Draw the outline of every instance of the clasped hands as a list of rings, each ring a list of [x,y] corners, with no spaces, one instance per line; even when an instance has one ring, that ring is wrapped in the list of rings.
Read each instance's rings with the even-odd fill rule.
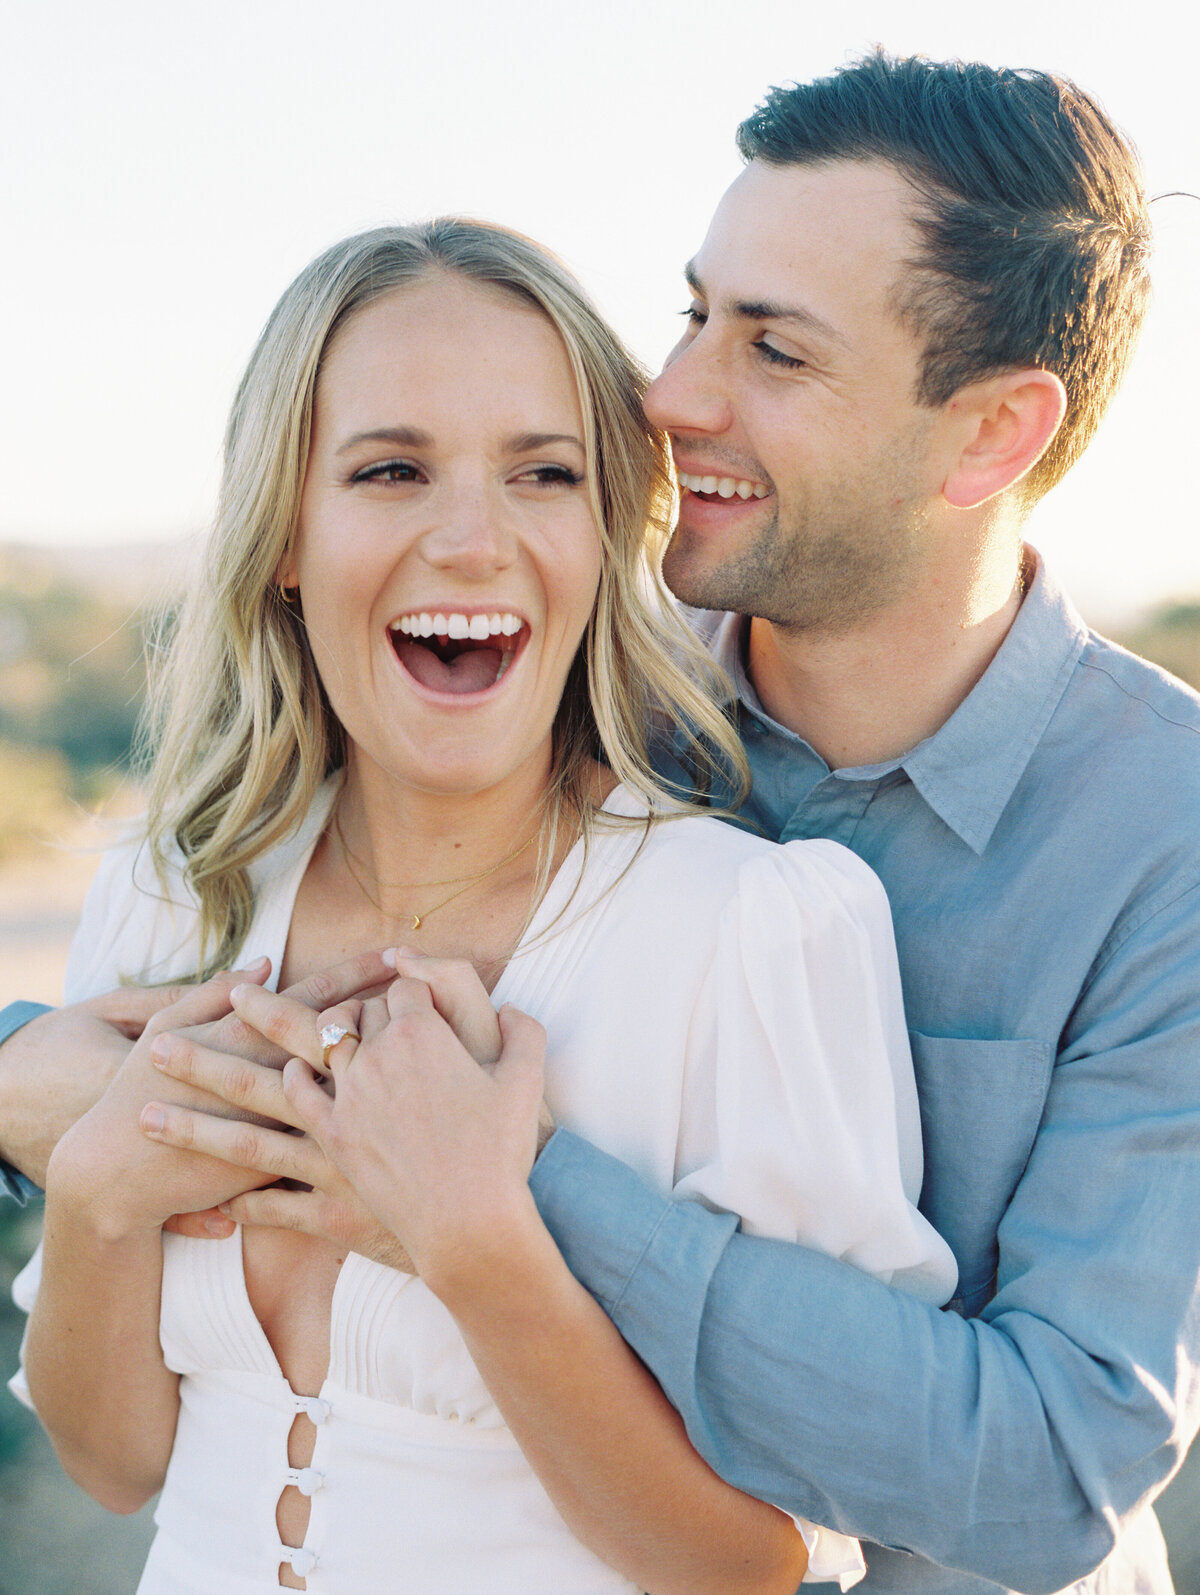
[[[221,992],[243,1033],[182,1031],[171,1022],[178,1010],[170,1010],[148,1043],[149,1062],[163,1074],[220,1102],[150,1100],[137,1121],[144,1137],[239,1175],[237,1192],[207,1211],[172,1218],[169,1227],[195,1235],[229,1234],[235,1221],[313,1233],[392,1267],[431,1278],[474,1244],[485,1249],[505,1209],[528,1203],[527,1174],[554,1127],[541,1099],[544,1035],[535,1021],[509,1007],[497,1013],[471,964],[431,959],[402,950],[388,959],[396,974],[383,995],[344,999],[316,1012],[308,989],[276,995],[243,978]],[[345,1038],[326,1048],[319,1033],[330,1025],[346,1031]]]

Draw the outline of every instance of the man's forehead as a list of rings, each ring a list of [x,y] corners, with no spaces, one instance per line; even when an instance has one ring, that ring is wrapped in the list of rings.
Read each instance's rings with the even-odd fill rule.
[[[750,162],[723,196],[702,246],[688,266],[688,280],[709,294],[737,300],[787,303],[800,297],[801,308],[814,310],[810,294],[823,288],[832,293],[850,288],[890,290],[916,252],[918,238],[913,215],[918,201],[914,190],[896,169],[883,161],[840,160],[808,165],[775,166],[761,161]]]

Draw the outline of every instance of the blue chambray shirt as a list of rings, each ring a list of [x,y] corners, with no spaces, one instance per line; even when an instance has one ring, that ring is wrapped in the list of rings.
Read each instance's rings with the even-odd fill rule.
[[[537,1161],[531,1181],[541,1212],[567,1257],[683,1413],[692,1441],[723,1477],[795,1513],[864,1538],[869,1570],[863,1592],[1094,1591],[1098,1595],[1162,1595],[1171,1588],[1161,1536],[1148,1503],[1183,1457],[1200,1417],[1200,700],[1177,681],[1088,631],[1042,567],[1006,639],[975,689],[935,735],[887,764],[831,771],[810,746],[766,715],[742,669],[739,617],[706,617],[709,645],[731,673],[755,788],[744,812],[774,838],[834,837],[864,858],[884,880],[893,908],[923,1120],[926,1166],[921,1208],[952,1245],[961,1271],[956,1311],[933,1311],[836,1261],[794,1246],[742,1236],[731,1218],[660,1198],[624,1167],[564,1130]]]

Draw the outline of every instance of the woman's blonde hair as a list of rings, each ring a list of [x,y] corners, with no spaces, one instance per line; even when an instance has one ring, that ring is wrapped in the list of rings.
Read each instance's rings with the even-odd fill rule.
[[[276,577],[294,541],[307,462],[314,398],[324,352],[349,319],[381,296],[444,272],[512,294],[546,314],[563,341],[578,385],[588,452],[588,479],[603,550],[599,591],[583,645],[572,666],[555,725],[550,812],[577,814],[587,834],[594,817],[587,778],[590,758],[602,757],[618,777],[657,806],[679,807],[683,796],[657,779],[649,759],[648,727],[683,727],[702,787],[719,771],[724,789],[740,794],[747,780],[744,756],[718,702],[727,684],[675,614],[658,572],[672,498],[666,442],[643,418],[644,375],[564,267],[531,241],[504,228],[448,217],[417,226],[380,228],[339,242],[311,263],[288,288],[267,322],[237,392],[226,433],[223,476],[215,524],[202,567],[191,583],[153,685],[143,742],[150,763],[148,831],[152,856],[164,882],[173,858],[200,903],[201,976],[232,963],[254,912],[251,862],[298,827],[324,778],[345,762],[344,734],[321,687],[299,607],[281,594]]]

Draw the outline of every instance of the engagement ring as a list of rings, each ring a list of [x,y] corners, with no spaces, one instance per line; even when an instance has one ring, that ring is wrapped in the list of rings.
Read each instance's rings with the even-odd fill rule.
[[[357,1040],[361,1040],[359,1033],[354,1029],[331,1023],[322,1027],[319,1033],[319,1038],[323,1047],[322,1058],[324,1070],[329,1071],[330,1067],[329,1061],[331,1052],[338,1043],[347,1037]]]

